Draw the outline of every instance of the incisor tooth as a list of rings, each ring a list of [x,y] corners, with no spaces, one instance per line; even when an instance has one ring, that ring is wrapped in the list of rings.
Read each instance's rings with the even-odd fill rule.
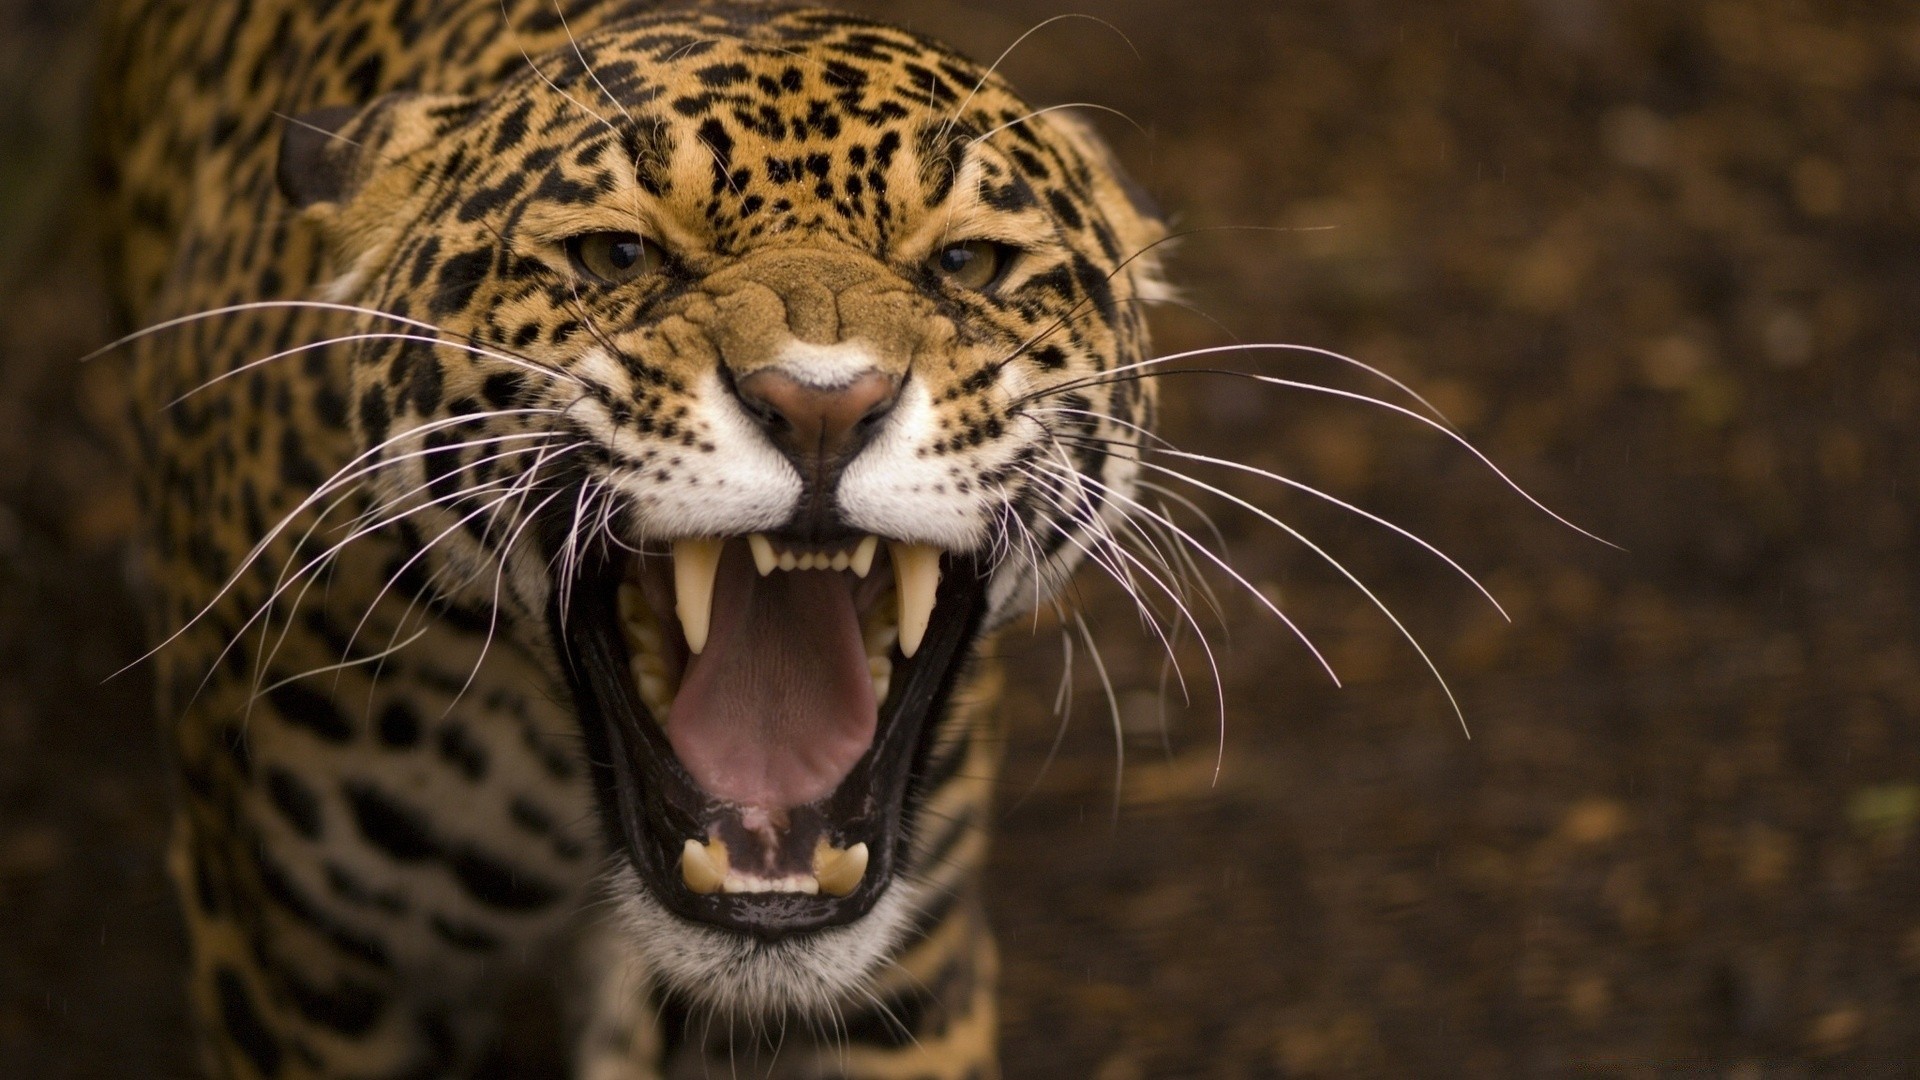
[[[793,552],[789,551],[781,554],[778,559],[778,565],[781,570],[790,572],[796,569],[798,565],[798,558]]]
[[[872,535],[867,535],[860,541],[851,557],[850,566],[857,576],[864,579],[868,576],[875,556],[877,552],[878,538]]]
[[[714,585],[724,542],[718,539],[681,539],[674,542],[674,566],[676,593],[676,611],[690,650],[696,655],[703,651],[709,633]]]
[[[693,893],[708,895],[721,891],[729,868],[727,849],[723,841],[715,840],[706,845],[689,838],[685,843],[680,864],[683,881]]]
[[[940,549],[927,545],[890,542],[898,603],[901,655],[910,658],[917,652],[925,633],[935,602],[935,596],[940,578],[939,560]]]
[[[835,571],[845,571],[850,566],[850,555],[844,550],[833,554],[830,564],[831,569]]]
[[[765,535],[756,533],[749,536],[748,541],[758,572],[763,577],[771,574],[778,564],[778,558],[773,549],[771,543]]]
[[[852,893],[864,877],[869,861],[869,849],[865,843],[857,843],[844,850],[835,848],[823,841],[817,845],[813,860],[815,876],[819,883],[820,890],[831,895],[843,897]]]

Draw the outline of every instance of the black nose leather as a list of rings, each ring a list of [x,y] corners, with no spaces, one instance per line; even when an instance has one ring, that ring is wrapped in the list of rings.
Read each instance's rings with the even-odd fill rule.
[[[885,415],[897,399],[900,383],[895,376],[872,370],[842,386],[827,388],[810,385],[776,369],[764,369],[737,381],[737,392],[773,443],[788,455],[810,480],[823,481],[863,447],[877,420]]]

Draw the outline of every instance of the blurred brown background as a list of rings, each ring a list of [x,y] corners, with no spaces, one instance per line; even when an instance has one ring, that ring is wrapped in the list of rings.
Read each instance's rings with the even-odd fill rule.
[[[1301,622],[1348,684],[1335,691],[1300,644],[1224,580],[1225,772],[1211,784],[1221,734],[1209,695],[1159,713],[1157,651],[1113,588],[1082,579],[1117,693],[1126,764],[1114,814],[1115,725],[1083,656],[1075,716],[1048,770],[1058,631],[1016,637],[1016,741],[995,868],[1011,1077],[1563,1076],[1740,1078],[1920,1076],[1920,660],[1913,607],[1920,414],[1920,10],[1899,2],[1510,0],[862,2],[989,58],[1046,16],[1098,14],[1128,35],[1076,18],[1039,30],[1004,65],[1037,103],[1091,101],[1126,112],[1147,130],[1098,121],[1181,228],[1270,227],[1193,235],[1173,261],[1192,306],[1157,318],[1163,347],[1292,341],[1346,351],[1413,383],[1542,501],[1628,550],[1612,551],[1552,522],[1435,432],[1378,408],[1205,375],[1169,379],[1169,433],[1185,447],[1284,472],[1396,519],[1479,572],[1515,618],[1509,626],[1439,561],[1378,527],[1245,475],[1190,470],[1294,522],[1374,587],[1432,654],[1467,713],[1469,742],[1418,656],[1362,595],[1270,525],[1209,499],[1236,568]],[[122,580],[132,508],[113,444],[119,368],[75,360],[107,336],[77,192],[89,42],[86,4],[0,0],[0,865],[0,1077],[183,1076],[188,1063],[176,977],[183,950],[159,860],[166,794],[141,671],[102,682],[139,652],[140,632]],[[1238,368],[1381,393],[1337,364],[1268,351],[1224,358]],[[536,1076],[537,1038],[517,1033],[500,1071]],[[1206,690],[1205,658],[1187,648],[1182,667]]]

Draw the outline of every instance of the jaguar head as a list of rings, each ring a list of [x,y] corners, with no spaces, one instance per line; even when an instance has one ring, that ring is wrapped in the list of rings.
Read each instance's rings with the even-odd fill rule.
[[[326,243],[331,299],[358,311],[350,423],[385,501],[421,539],[446,602],[484,608],[549,667],[578,715],[608,841],[624,855],[618,887],[651,967],[691,991],[725,979],[743,1001],[827,999],[887,957],[918,906],[928,799],[953,776],[967,742],[952,705],[984,634],[1054,594],[1106,524],[1132,507],[1136,453],[1152,420],[1141,302],[1154,294],[1157,223],[1086,126],[1024,103],[997,76],[929,41],[839,13],[760,9],[655,16],[582,36],[480,94],[398,93],[356,108],[315,111],[288,128],[281,183]]]

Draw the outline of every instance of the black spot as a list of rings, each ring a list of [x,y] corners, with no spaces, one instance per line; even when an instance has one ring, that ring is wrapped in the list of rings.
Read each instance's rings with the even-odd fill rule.
[[[227,753],[241,776],[250,779],[253,773],[253,761],[244,731],[236,725],[227,724],[222,726],[215,732],[215,737],[220,745]]]
[[[345,79],[346,84],[353,90],[355,100],[364,101],[372,99],[378,90],[383,69],[383,59],[377,52],[367,56],[349,72]]]
[[[324,866],[329,887],[335,895],[358,906],[374,908],[393,914],[403,914],[408,906],[404,897],[398,893],[380,891],[367,884],[339,865],[329,863]]]
[[[1115,317],[1115,304],[1109,278],[1083,256],[1075,255],[1073,263],[1074,273],[1081,287],[1094,303],[1104,319],[1111,324]]]
[[[489,760],[485,747],[475,741],[464,725],[457,722],[449,722],[440,729],[438,736],[438,749],[441,757],[459,768],[470,780],[477,781],[485,777]]]
[[[351,739],[354,733],[352,726],[330,699],[315,691],[294,682],[275,687],[267,692],[268,701],[289,723],[302,727],[329,742],[343,743]]]
[[[1083,227],[1084,220],[1073,200],[1063,190],[1055,189],[1048,193],[1048,201],[1056,217],[1070,229],[1077,230]]]
[[[450,854],[449,862],[456,878],[474,899],[490,906],[513,911],[529,911],[547,907],[559,899],[560,892],[558,888],[483,853],[470,849],[464,849]]]
[[[463,951],[485,953],[496,951],[503,944],[498,936],[468,924],[458,923],[436,913],[430,920],[430,925],[435,934],[452,946]]]
[[[513,799],[509,806],[510,814],[515,823],[535,834],[543,836],[550,834],[554,828],[554,822],[549,814],[525,798],[521,797]]]
[[[443,380],[440,365],[436,359],[429,355],[417,359],[412,368],[412,377],[409,393],[414,411],[421,416],[432,415],[439,407],[443,390]]]
[[[1052,344],[1047,344],[1031,351],[1030,355],[1037,366],[1044,370],[1051,371],[1057,371],[1065,367],[1068,359],[1065,353],[1059,346]]]
[[[463,223],[479,220],[507,205],[524,188],[524,177],[516,172],[508,176],[496,185],[480,188],[462,202],[457,213],[457,219]]]
[[[292,490],[309,491],[318,487],[324,478],[318,467],[307,454],[302,436],[297,427],[290,427],[283,432],[280,447],[280,475]]]
[[[386,998],[375,989],[344,979],[333,989],[325,990],[315,987],[289,972],[283,974],[282,980],[295,1006],[308,1021],[345,1036],[357,1036],[365,1034],[379,1018],[386,1006]]]
[[[718,120],[710,118],[701,125],[698,131],[698,136],[711,150],[716,160],[716,167],[723,174],[731,170],[731,155],[734,144],[733,140],[723,124]]]
[[[377,736],[384,745],[396,748],[409,748],[417,745],[421,738],[422,724],[416,713],[407,704],[395,701],[383,711],[376,725]]]
[[[229,967],[220,966],[215,973],[216,988],[223,1025],[228,1036],[263,1076],[270,1077],[279,1075],[283,1060],[283,1051],[278,1041],[265,1023],[238,973]]]
[[[716,64],[696,70],[694,74],[706,87],[723,88],[748,80],[749,72],[745,65],[738,63]]]
[[[436,292],[428,305],[435,318],[442,318],[466,306],[480,283],[490,271],[493,261],[493,253],[486,249],[476,249],[449,257],[439,270]]]
[[[266,783],[268,794],[278,810],[299,833],[309,839],[318,839],[321,831],[321,807],[319,797],[306,783],[284,769],[276,767],[268,771]]]
[[[338,430],[345,427],[348,419],[348,405],[347,400],[338,389],[329,384],[322,384],[315,390],[313,401],[317,416],[327,427]]]
[[[532,101],[524,101],[501,120],[492,145],[492,151],[496,156],[518,145],[527,134],[528,127],[527,122],[532,106]]]
[[[482,395],[489,406],[495,409],[511,408],[519,403],[525,388],[526,378],[519,372],[506,371],[493,373],[483,382]]]
[[[426,815],[420,811],[400,804],[370,785],[355,783],[345,787],[349,803],[361,833],[368,842],[400,861],[418,861],[438,855],[442,849],[438,840],[432,835]]]

